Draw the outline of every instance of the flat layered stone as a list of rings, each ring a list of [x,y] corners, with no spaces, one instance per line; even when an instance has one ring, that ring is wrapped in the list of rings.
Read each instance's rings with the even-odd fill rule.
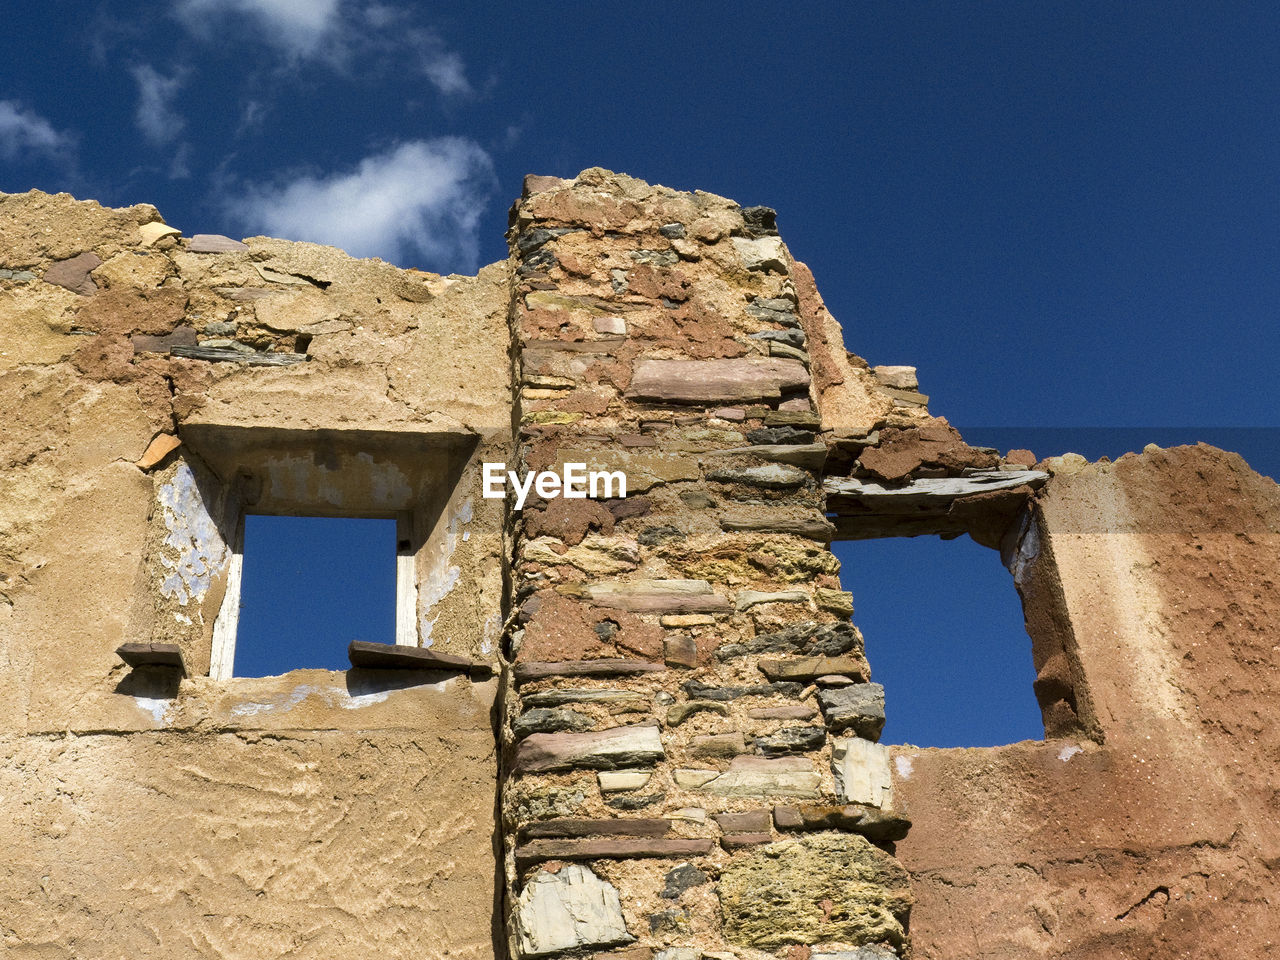
[[[811,953],[810,960],[898,960],[899,954],[888,946],[876,944],[859,947],[855,950],[818,952]]]
[[[704,580],[656,579],[652,580],[613,581],[590,584],[566,584],[556,589],[563,594],[581,597],[596,606],[607,607],[638,613],[731,612],[732,608],[728,600],[714,592],[710,584]]]
[[[893,842],[905,838],[911,826],[910,820],[900,815],[863,804],[801,804],[797,805],[780,805],[774,808],[774,821],[779,830],[836,830],[857,832],[876,842]]]
[[[833,741],[832,762],[837,796],[841,801],[864,804],[882,809],[891,807],[892,783],[888,747],[857,737]]]
[[[726,834],[720,838],[720,845],[726,850],[731,852],[737,850],[769,843],[774,839],[770,832],[757,832],[755,833],[740,833]]]
[[[715,616],[708,614],[675,614],[673,615],[665,615],[660,618],[660,625],[665,628],[688,628],[702,626],[711,626],[715,624]]]
[[[834,675],[853,677],[864,681],[869,674],[869,666],[865,657],[841,656],[839,657],[801,657],[785,659],[761,659],[758,664],[758,669],[769,679],[775,681],[794,681],[807,682],[819,677]]]
[[[629,726],[589,732],[569,733],[532,734],[520,743],[515,753],[514,770],[524,773],[544,772],[577,768],[614,769],[653,764],[665,757],[658,729],[652,726]]]
[[[599,819],[577,818],[560,818],[528,824],[521,829],[522,836],[529,839],[546,838],[574,838],[596,836],[662,837],[670,831],[670,820],[655,818],[603,818]]]
[[[877,683],[860,683],[838,688],[819,690],[817,697],[827,728],[834,733],[852,732],[861,738],[874,741],[879,739],[885,722],[885,696],[883,686]]]
[[[191,237],[187,247],[188,252],[197,253],[243,252],[249,250],[249,246],[244,243],[222,235],[208,234],[196,234]]]
[[[730,532],[750,532],[797,536],[823,543],[830,543],[836,532],[836,526],[820,515],[806,518],[759,514],[742,516],[725,516],[720,518],[720,525],[723,530]]]
[[[783,728],[773,733],[756,738],[753,742],[755,749],[766,756],[775,756],[796,753],[803,753],[818,750],[825,746],[827,733],[824,727],[798,726]]]
[[[885,943],[900,946],[906,942],[906,924],[912,901],[907,873],[895,859],[860,836],[821,832],[778,841],[733,860],[721,874],[718,890],[726,940],[737,945],[774,951],[792,944],[840,943],[854,945]]]
[[[747,655],[781,653],[832,657],[848,654],[863,655],[862,639],[853,625],[847,622],[821,622],[808,621],[790,626],[775,632],[760,634],[742,643],[721,645],[716,651],[716,659],[723,661]]]
[[[745,590],[735,594],[735,609],[740,612],[744,611],[753,606],[764,603],[808,603],[811,598],[808,592],[801,590],[793,590],[769,592],[749,590]]]
[[[521,957],[539,957],[576,949],[613,946],[632,942],[635,938],[627,932],[617,889],[588,869],[577,864],[571,864],[554,873],[540,871],[526,884],[517,901],[515,911],[516,940]]]
[[[518,740],[535,733],[551,733],[567,731],[579,732],[591,729],[596,723],[591,717],[576,711],[565,709],[534,708],[526,711],[512,722],[512,734]]]
[[[684,360],[637,360],[626,397],[636,400],[688,404],[707,404],[778,400],[784,392],[807,389],[810,381],[808,372],[802,363],[791,359],[739,359]]]
[[[818,711],[813,707],[807,704],[794,704],[781,706],[751,709],[747,711],[747,716],[752,719],[803,720],[815,717]]]
[[[734,700],[750,696],[772,696],[777,695],[795,697],[803,691],[803,685],[799,683],[778,683],[725,687],[704,684],[690,679],[681,687],[691,699],[723,701]]]
[[[522,864],[550,860],[587,861],[603,859],[678,858],[708,855],[713,847],[712,839],[672,839],[619,837],[594,839],[546,839],[532,840],[516,848],[515,855],[517,862]]]
[[[784,464],[773,463],[739,468],[720,468],[707,471],[707,479],[716,482],[728,484],[739,484],[774,490],[793,489],[804,485],[811,480],[811,474],[807,471]]]
[[[765,809],[759,809],[740,813],[728,813],[716,814],[713,818],[724,833],[750,833],[769,832],[771,825],[770,811]]]
[[[647,710],[649,706],[648,698],[633,691],[611,688],[601,689],[561,689],[521,694],[521,700],[524,708],[547,707],[554,707],[570,704],[598,703],[614,708],[636,710]]]
[[[745,738],[740,730],[727,733],[700,735],[694,736],[689,743],[688,752],[691,757],[705,758],[724,757],[734,757],[746,752]]]
[[[820,608],[844,617],[851,617],[854,612],[853,598],[851,592],[818,587],[814,592],[814,598]]]
[[[157,221],[140,225],[138,232],[140,245],[146,247],[150,247],[162,238],[169,236],[180,236],[180,230],[173,227]]]
[[[650,795],[622,794],[615,793],[603,798],[606,805],[612,808],[627,811],[640,810],[661,802],[665,799],[665,791],[658,791]]]
[[[751,446],[737,447],[708,452],[707,456],[749,456],[811,470],[821,470],[825,465],[827,454],[827,446],[822,443],[799,444],[756,444]],[[770,429],[794,429],[788,427]]]
[[[491,669],[489,665],[466,657],[440,652],[433,649],[364,641],[351,641],[348,646],[348,658],[353,668],[380,669],[402,669],[474,673],[489,673]]]
[[[516,685],[551,677],[598,677],[638,675],[666,670],[666,664],[626,659],[601,659],[593,660],[518,663],[513,671]]]
[[[148,445],[142,456],[135,464],[139,469],[150,470],[166,458],[170,453],[181,445],[181,440],[172,434],[160,433]]]
[[[685,789],[697,789],[706,783],[720,776],[720,771],[683,768],[679,768],[674,771],[673,777],[677,785]]]
[[[565,447],[556,453],[558,467],[562,470],[565,463],[583,463],[587,472],[620,472],[626,476],[626,495],[631,496],[664,484],[701,479],[697,462],[687,456],[668,452],[635,450],[620,450],[615,447],[601,450],[576,449]]]
[[[46,271],[43,278],[45,282],[62,287],[82,296],[91,296],[99,290],[90,273],[103,263],[99,256],[91,251],[81,253],[71,258],[54,263]]]
[[[621,770],[619,771],[602,771],[597,774],[598,784],[602,793],[610,793],[640,789],[647,785],[652,776],[651,771],[629,770]]]
[[[774,759],[745,756],[739,756],[732,761],[728,770],[700,787],[707,792],[723,796],[766,796],[817,798],[820,792],[821,778],[807,759],[789,757]]]

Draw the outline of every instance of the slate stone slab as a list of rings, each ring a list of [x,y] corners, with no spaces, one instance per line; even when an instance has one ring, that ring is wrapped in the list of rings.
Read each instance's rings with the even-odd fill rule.
[[[781,463],[772,463],[763,465],[740,468],[725,468],[709,470],[706,475],[708,480],[728,484],[740,484],[773,490],[791,489],[804,485],[812,478],[807,471]]]
[[[581,865],[571,864],[555,873],[539,872],[528,882],[518,898],[515,911],[516,941],[522,957],[541,957],[569,950],[596,947],[607,947],[629,943],[636,939],[627,932],[617,888]]]
[[[512,722],[512,731],[515,739],[519,740],[535,733],[551,733],[568,731],[579,732],[591,729],[595,724],[592,718],[575,710],[561,709],[535,708],[527,711]]]
[[[821,749],[826,744],[826,731],[823,727],[805,726],[785,727],[771,734],[756,738],[753,742],[755,749],[766,756],[776,756],[797,753],[803,753]]]
[[[848,622],[821,623],[809,621],[793,625],[776,632],[760,634],[743,643],[721,645],[716,651],[716,659],[723,661],[747,655],[774,653],[781,653],[832,657],[856,651],[861,656],[863,649],[862,640],[854,627]]]
[[[515,771],[530,773],[580,768],[599,769],[615,769],[651,765],[665,757],[658,729],[652,726],[629,726],[589,732],[533,734],[524,739],[517,748],[514,763]]]
[[[94,252],[83,252],[71,258],[54,263],[46,271],[43,278],[45,282],[63,287],[81,296],[91,296],[98,291],[98,287],[90,275],[91,271],[100,266],[103,262]]]
[[[594,836],[662,837],[670,831],[670,820],[655,818],[611,818],[601,819],[559,818],[526,825],[520,832],[527,839],[548,838],[576,838]]]
[[[837,830],[859,833],[876,842],[893,842],[905,838],[911,826],[910,820],[898,814],[862,804],[800,804],[796,805],[780,805],[774,808],[774,820],[779,830]]]
[[[249,250],[248,245],[244,243],[222,235],[206,234],[196,234],[191,237],[187,247],[188,252],[195,253],[207,253],[240,252]]]
[[[787,659],[761,659],[758,664],[759,670],[769,679],[775,681],[793,681],[808,682],[820,677],[837,676],[854,678],[858,680],[865,680],[869,673],[869,666],[863,656],[841,656],[839,657],[802,657]]]
[[[150,666],[176,669],[183,676],[188,675],[180,647],[174,643],[129,642],[121,645],[115,652],[131,668]]]
[[[701,786],[703,791],[723,796],[796,797],[816,799],[819,795],[821,779],[808,760],[800,758],[782,758],[774,759],[745,756],[739,756],[732,761],[727,771]]]
[[[521,694],[521,702],[525,708],[555,707],[571,704],[599,703],[619,710],[628,709],[645,710],[649,705],[648,698],[633,691],[611,688],[589,688],[587,689],[563,689]]]
[[[666,670],[666,664],[627,659],[601,659],[597,660],[551,662],[526,662],[517,664],[514,673],[517,685],[550,677],[587,677],[635,675]]]
[[[246,352],[230,347],[216,347],[175,345],[170,349],[171,356],[176,356],[213,362],[235,362],[261,366],[284,366],[304,362],[309,359],[306,354],[282,352]]]
[[[604,859],[628,859],[703,856],[711,851],[714,842],[709,839],[670,839],[617,837],[593,839],[545,839],[533,840],[516,848],[515,857],[518,863],[529,863],[548,860],[584,861]]]
[[[491,670],[490,665],[461,656],[439,652],[427,648],[363,641],[351,641],[348,647],[348,657],[353,667],[369,669],[401,669],[434,670],[483,674],[487,675]]]
[[[794,359],[762,359],[664,360],[640,360],[636,362],[632,379],[626,395],[631,399],[684,404],[729,403],[780,399],[783,393],[808,388],[809,374],[803,364]]]
[[[797,696],[803,691],[803,683],[775,683],[744,686],[723,687],[704,684],[690,679],[681,687],[691,699],[719,701],[727,701],[749,696],[768,696],[777,695],[793,697]]]
[[[880,744],[856,737],[847,739],[841,739],[833,741],[832,762],[837,796],[841,801],[864,804],[885,810],[891,806],[892,788],[888,748]]]
[[[740,813],[728,813],[716,814],[713,818],[724,833],[750,833],[769,832],[771,825],[770,811],[763,809],[759,809]]]
[[[883,686],[877,683],[861,683],[845,687],[819,690],[817,697],[827,728],[834,733],[851,731],[861,738],[874,741],[879,739],[885,722],[885,698]]]

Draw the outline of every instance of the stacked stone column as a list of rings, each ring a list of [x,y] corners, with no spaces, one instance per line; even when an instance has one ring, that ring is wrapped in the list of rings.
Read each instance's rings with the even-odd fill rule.
[[[600,955],[688,960],[704,957],[905,955],[909,895],[905,873],[888,851],[908,826],[892,812],[887,751],[876,742],[883,722],[883,691],[871,679],[848,595],[840,590],[821,484],[826,451],[810,395],[808,358],[787,254],[766,208],[745,208],[713,195],[682,193],[591,169],[572,181],[532,177],[512,213],[512,327],[518,356],[519,472],[562,469],[566,462],[627,475],[627,497],[529,499],[515,519],[513,582],[515,617],[505,701],[503,810],[509,935],[514,956]]]

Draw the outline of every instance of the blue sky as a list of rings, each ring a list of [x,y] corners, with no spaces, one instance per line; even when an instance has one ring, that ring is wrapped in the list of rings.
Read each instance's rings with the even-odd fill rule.
[[[149,201],[185,233],[269,234],[326,242],[408,266],[459,273],[503,257],[506,210],[526,172],[568,175],[596,164],[678,188],[698,188],[776,208],[784,240],[811,267],[851,349],[874,363],[914,363],[934,409],[962,427],[1167,427],[1163,442],[1198,439],[1206,426],[1280,427],[1280,392],[1271,385],[1280,360],[1280,8],[1273,3],[1041,2],[694,4],[425,5],[392,0],[163,0],[154,4],[52,0],[9,13],[0,45],[0,189],[67,191],[115,205]],[[1253,460],[1267,457],[1274,434],[1255,434]]]

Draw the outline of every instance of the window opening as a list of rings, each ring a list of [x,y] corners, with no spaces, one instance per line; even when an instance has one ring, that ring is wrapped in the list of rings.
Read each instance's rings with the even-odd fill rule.
[[[245,515],[240,560],[240,596],[238,622],[235,629],[233,677],[270,676],[301,668],[348,669],[347,646],[351,640],[396,643],[398,612],[398,581],[406,575],[401,557],[409,555],[407,539],[399,538],[396,519],[381,519]]]
[[[841,563],[841,585],[853,594],[855,625],[863,632],[873,680],[885,686],[887,720],[881,742],[940,747],[995,746],[1044,737],[1044,727],[1033,690],[1034,672],[1031,641],[1025,630],[1019,595],[997,552],[964,538],[946,541],[930,536],[840,541],[832,546]]]

